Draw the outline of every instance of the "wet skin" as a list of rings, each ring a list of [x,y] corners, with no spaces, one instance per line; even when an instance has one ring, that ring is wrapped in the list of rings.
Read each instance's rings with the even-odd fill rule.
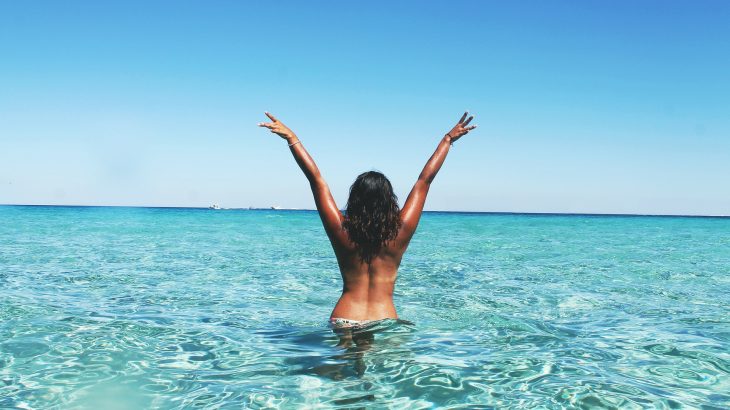
[[[357,245],[351,241],[343,227],[344,216],[337,206],[327,185],[314,161],[294,132],[270,114],[266,114],[272,122],[259,124],[287,141],[291,152],[310,184],[318,212],[335,253],[343,281],[342,294],[331,314],[332,318],[344,318],[354,320],[374,320],[398,317],[393,300],[393,293],[399,265],[419,222],[430,186],[448,154],[451,144],[475,128],[475,125],[469,126],[473,117],[465,113],[458,122],[440,141],[435,151],[426,164],[413,187],[400,213],[402,224],[396,238],[385,245],[369,264],[364,262],[358,254]]]

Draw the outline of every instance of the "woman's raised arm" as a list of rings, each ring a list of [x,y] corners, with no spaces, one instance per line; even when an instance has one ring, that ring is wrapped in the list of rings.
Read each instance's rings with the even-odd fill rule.
[[[412,189],[401,211],[402,228],[398,238],[403,244],[407,244],[415,232],[421,216],[429,189],[431,184],[441,167],[449,151],[451,145],[460,138],[476,127],[476,125],[468,126],[474,116],[468,116],[468,112],[465,112],[459,121],[441,140],[434,153],[430,158],[424,167]]]
[[[294,132],[271,114],[267,112],[265,113],[272,122],[268,123],[258,123],[259,126],[267,128],[271,131],[287,141],[291,152],[299,166],[309,181],[316,205],[318,211],[326,232],[332,243],[340,245],[346,243],[347,237],[342,228],[343,215],[337,206],[326,182],[322,176],[315,162],[306,150]]]

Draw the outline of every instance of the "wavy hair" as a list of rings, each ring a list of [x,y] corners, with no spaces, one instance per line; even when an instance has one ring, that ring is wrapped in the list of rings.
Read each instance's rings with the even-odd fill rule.
[[[346,211],[343,227],[348,233],[350,240],[356,244],[358,252],[362,260],[369,264],[372,260],[387,243],[395,238],[401,225],[400,214],[397,197],[393,191],[391,183],[382,173],[375,171],[369,171],[359,175],[351,186]]]

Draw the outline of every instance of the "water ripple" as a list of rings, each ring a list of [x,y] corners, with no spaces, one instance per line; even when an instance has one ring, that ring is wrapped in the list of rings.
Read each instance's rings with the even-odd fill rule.
[[[417,324],[390,321],[353,333],[353,343],[344,343],[325,323],[341,286],[332,253],[316,214],[307,212],[227,211],[86,208],[0,207],[0,252],[0,408],[88,409],[93,408],[394,408],[730,408],[730,255],[727,236],[730,221],[718,219],[573,217],[427,214],[402,264],[395,296],[400,315]]]

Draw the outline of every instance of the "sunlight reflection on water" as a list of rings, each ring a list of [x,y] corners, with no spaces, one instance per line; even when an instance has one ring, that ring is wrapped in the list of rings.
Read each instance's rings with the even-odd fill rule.
[[[717,219],[441,214],[426,214],[401,268],[395,297],[400,316],[416,323],[384,322],[362,334],[364,342],[344,349],[326,321],[342,287],[334,259],[316,214],[310,212],[97,208],[0,207],[0,384],[0,408],[286,408],[307,406],[419,408],[471,406],[527,408],[532,407],[631,407],[730,406],[730,237],[730,219]]]

